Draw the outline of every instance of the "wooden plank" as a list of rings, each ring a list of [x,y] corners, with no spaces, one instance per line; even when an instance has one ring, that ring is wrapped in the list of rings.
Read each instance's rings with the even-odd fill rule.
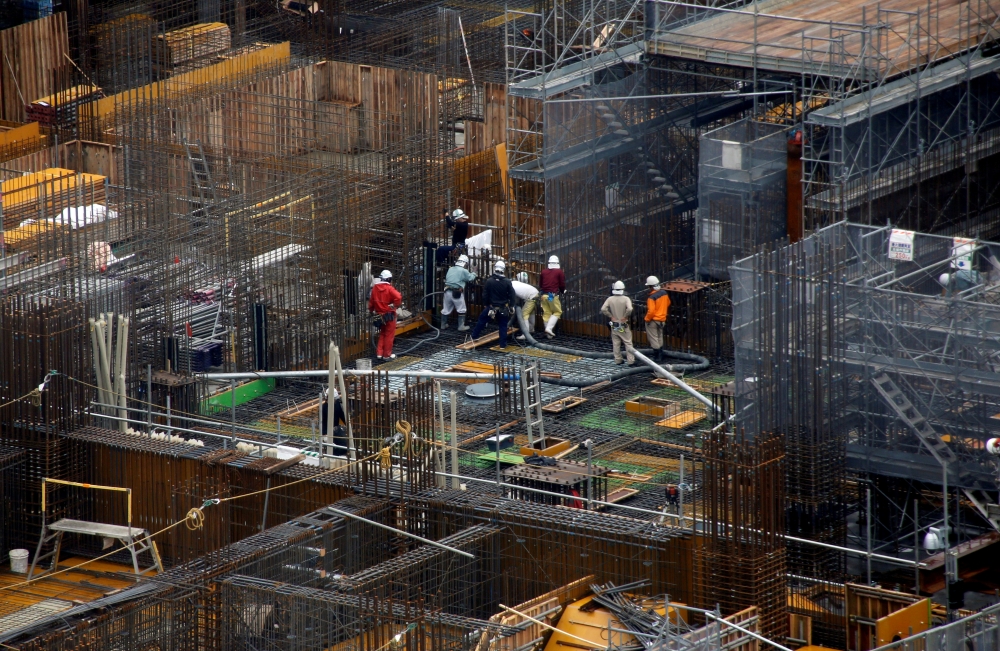
[[[614,479],[625,479],[630,481],[643,483],[649,481],[652,477],[651,475],[641,474],[636,474],[615,470],[609,470],[607,476]]]
[[[271,475],[295,465],[307,458],[305,454],[298,454],[288,459],[282,460],[279,462],[264,469],[264,475]]]
[[[472,350],[479,346],[497,341],[499,340],[499,330],[483,336],[478,339],[455,346],[456,349],[463,350]],[[513,328],[508,328],[508,336],[509,336],[517,331]]]
[[[543,411],[549,413],[561,413],[567,410],[578,406],[588,401],[588,399],[577,396],[568,396],[555,401],[543,406]]]
[[[609,493],[605,501],[612,504],[620,502],[639,493],[639,489],[625,488],[619,488]]]

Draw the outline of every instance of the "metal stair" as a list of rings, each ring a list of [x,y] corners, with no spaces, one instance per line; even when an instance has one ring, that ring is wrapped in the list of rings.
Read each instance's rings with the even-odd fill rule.
[[[920,413],[916,409],[910,401],[887,374],[883,373],[873,378],[872,382],[883,398],[896,412],[899,418],[910,427],[931,453],[943,466],[951,466],[958,458],[947,444]]]
[[[958,460],[954,452],[931,425],[923,415],[919,413],[912,403],[886,373],[882,373],[871,380],[883,399],[891,406],[898,416],[917,436],[944,468],[948,469],[955,465]],[[996,530],[1000,531],[1000,505],[994,503],[990,495],[985,491],[980,490],[962,489],[966,496],[975,506],[980,513]]]

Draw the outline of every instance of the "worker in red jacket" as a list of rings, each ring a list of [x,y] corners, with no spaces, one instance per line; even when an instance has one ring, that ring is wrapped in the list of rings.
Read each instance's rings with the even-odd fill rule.
[[[400,292],[391,285],[392,273],[388,270],[383,270],[379,277],[379,281],[372,288],[368,304],[368,309],[376,314],[376,327],[381,327],[377,345],[377,359],[382,360],[389,360],[397,358],[392,352],[396,325],[396,309],[401,306],[402,299]]]
[[[551,339],[555,336],[554,329],[563,312],[560,297],[566,292],[566,281],[564,273],[560,266],[559,258],[554,255],[548,258],[547,268],[541,271],[539,285],[540,301],[546,336]]]

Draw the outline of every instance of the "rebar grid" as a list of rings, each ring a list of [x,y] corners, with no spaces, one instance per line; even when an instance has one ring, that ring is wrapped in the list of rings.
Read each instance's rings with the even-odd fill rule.
[[[778,435],[760,436],[751,441],[720,431],[713,431],[705,437],[703,473],[704,493],[699,515],[700,529],[706,533],[695,552],[698,602],[704,609],[722,605],[725,613],[757,605],[761,614],[761,631],[769,637],[778,638],[787,634],[786,556],[783,534],[784,524],[783,466],[786,462],[783,441]]]

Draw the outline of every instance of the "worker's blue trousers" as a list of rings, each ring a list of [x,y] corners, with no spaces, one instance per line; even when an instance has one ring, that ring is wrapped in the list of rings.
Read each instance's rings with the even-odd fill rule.
[[[496,322],[499,328],[499,346],[504,349],[507,344],[507,336],[509,316],[503,316],[498,308],[496,311]],[[489,316],[490,308],[484,308],[479,317],[471,335],[474,340],[479,338],[487,323],[491,320]]]

